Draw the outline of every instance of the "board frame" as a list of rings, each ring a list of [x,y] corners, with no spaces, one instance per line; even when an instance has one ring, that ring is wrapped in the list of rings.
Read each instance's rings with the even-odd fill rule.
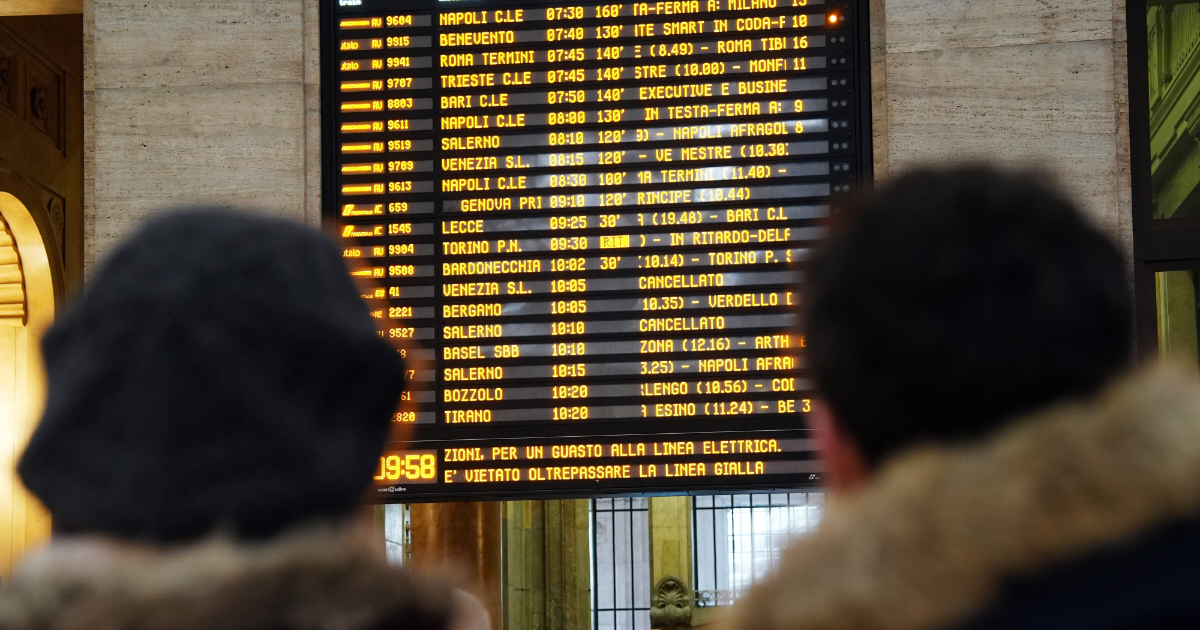
[[[468,485],[451,493],[426,493],[407,495],[401,493],[371,494],[369,500],[376,503],[579,498],[607,496],[707,494],[733,492],[758,492],[818,487],[822,485],[818,474],[813,478],[796,480],[794,485],[737,480],[733,483],[716,481],[713,477],[695,478],[683,483],[649,485],[635,489],[609,490],[566,489],[552,484],[529,484],[513,490],[477,489]],[[337,132],[334,126],[336,97],[335,42],[337,38],[334,7],[338,0],[320,0],[321,153],[321,216],[323,226],[332,226],[336,216],[337,183],[335,153],[331,148],[337,145]],[[869,188],[873,183],[872,102],[870,26],[870,0],[845,0],[855,12],[856,43],[853,70],[857,86],[854,116],[857,178],[859,188]],[[552,0],[403,0],[403,10],[407,12],[431,11],[440,8],[464,10],[518,6],[563,4]],[[520,428],[493,424],[474,427],[472,439],[487,442],[509,439]],[[664,437],[728,432],[730,428],[685,431],[686,421],[662,422],[663,430],[656,434]],[[383,0],[363,0],[360,7],[344,9],[339,15],[355,11],[371,13],[389,10]],[[409,443],[439,439],[434,425],[429,427],[417,426]],[[787,431],[792,438],[798,429],[778,425],[777,430]],[[646,433],[630,433],[628,437],[646,439]],[[589,6],[601,3],[590,0],[573,3]],[[621,433],[609,431],[604,436],[619,437]],[[536,438],[543,438],[548,434],[543,432]]]

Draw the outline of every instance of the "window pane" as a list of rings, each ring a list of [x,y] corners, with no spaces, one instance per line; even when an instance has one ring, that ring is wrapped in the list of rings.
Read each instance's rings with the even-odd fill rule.
[[[1200,294],[1197,283],[1199,274],[1193,270],[1159,272],[1155,274],[1155,289],[1157,306],[1159,350],[1162,356],[1195,365],[1200,364],[1200,353],[1198,353],[1198,303],[1197,299]]]
[[[719,495],[711,502],[696,501],[693,506],[697,605],[701,607],[723,606],[728,605],[754,583],[770,572],[778,563],[783,550],[793,537],[807,533],[817,526],[824,497],[822,492],[793,492],[795,493]]]
[[[644,498],[594,499],[592,503],[593,535],[593,603],[594,627],[600,630],[649,630],[650,564],[649,549],[648,504]]]
[[[405,504],[387,504],[383,506],[384,515],[383,524],[386,557],[389,563],[398,565],[406,564],[410,561],[411,547],[411,524],[409,506]]]
[[[1174,2],[1168,1],[1151,3],[1147,10],[1147,45],[1153,214],[1155,219],[1200,217],[1200,145],[1197,141],[1200,128],[1190,113],[1200,99],[1200,67],[1197,63],[1200,53],[1200,2]]]

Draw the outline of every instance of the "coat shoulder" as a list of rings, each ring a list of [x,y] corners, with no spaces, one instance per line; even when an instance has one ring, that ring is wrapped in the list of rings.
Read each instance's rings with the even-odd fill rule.
[[[786,551],[777,571],[750,591],[724,621],[724,630],[928,630],[953,627],[990,609],[1021,577],[1042,575],[1107,550],[1117,549],[1172,523],[1185,522],[1200,514],[1200,383],[1195,374],[1155,367],[1129,376],[1090,400],[1065,401],[1012,422],[986,439],[976,443],[918,446],[885,465],[867,488],[849,497],[833,498],[819,529]]]
[[[990,607],[953,630],[1167,630],[1200,628],[1200,516],[1160,526],[1119,545],[1099,550],[1063,565],[1008,581]]]
[[[311,532],[253,546],[216,539],[181,549],[161,550],[90,540],[55,543],[24,566],[22,571],[0,590],[0,630],[227,630],[248,629],[297,630],[320,627],[341,630],[434,630],[448,627],[455,614],[455,591],[439,580],[419,577],[406,570],[388,565],[381,555],[358,541],[328,534]]]

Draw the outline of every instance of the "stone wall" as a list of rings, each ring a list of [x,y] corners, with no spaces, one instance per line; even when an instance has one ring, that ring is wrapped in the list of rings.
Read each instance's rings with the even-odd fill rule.
[[[884,8],[884,18],[874,26],[883,41],[874,41],[874,67],[887,75],[875,78],[877,108],[875,133],[885,138],[884,156],[876,156],[890,174],[921,163],[983,159],[1050,170],[1132,257],[1124,0],[877,0]]]
[[[316,133],[306,134],[306,126],[319,127],[317,0],[159,0],[149,3],[126,0],[90,0],[85,2],[86,213],[85,262],[88,270],[139,222],[164,208],[188,204],[243,205],[299,220],[319,221],[319,146]]]
[[[320,215],[318,0],[265,0],[253,3],[236,0],[162,0],[149,4],[127,0],[86,0],[87,214],[86,261],[89,268],[140,220],[167,206],[205,201],[221,204],[245,204],[316,223]],[[1124,0],[871,0],[877,178],[921,163],[975,158],[1051,169],[1102,226],[1131,250]]]

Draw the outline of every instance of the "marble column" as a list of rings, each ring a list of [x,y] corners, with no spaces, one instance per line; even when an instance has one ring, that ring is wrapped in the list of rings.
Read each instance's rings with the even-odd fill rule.
[[[590,545],[588,500],[549,500],[545,501],[514,501],[504,503],[504,628],[508,630],[588,630],[590,626]]]
[[[482,599],[492,621],[492,628],[501,628],[501,532],[502,502],[457,502],[432,504],[412,504],[410,508],[412,557],[416,566],[449,566],[458,571],[468,582],[465,586]]]
[[[678,496],[674,497],[654,497],[650,499],[649,511],[651,558],[651,585],[656,584],[662,577],[671,576],[679,578],[688,586],[692,587],[692,549],[691,545],[692,501],[690,496]]]

